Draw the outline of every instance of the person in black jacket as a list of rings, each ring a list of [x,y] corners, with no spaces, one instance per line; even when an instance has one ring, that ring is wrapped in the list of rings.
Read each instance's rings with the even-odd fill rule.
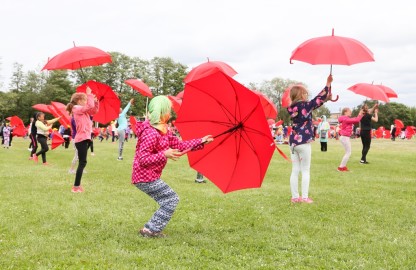
[[[364,114],[360,121],[360,135],[362,143],[363,148],[362,149],[362,156],[360,162],[362,164],[368,164],[366,157],[370,148],[371,143],[372,129],[371,122],[378,122],[378,104],[376,104],[370,109],[367,108],[369,107],[365,104],[362,108]]]

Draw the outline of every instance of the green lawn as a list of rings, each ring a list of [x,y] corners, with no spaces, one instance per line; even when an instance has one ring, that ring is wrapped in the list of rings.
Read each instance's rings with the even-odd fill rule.
[[[165,230],[169,237],[162,239],[145,239],[136,233],[150,217],[158,206],[149,198],[130,184],[130,179],[135,140],[127,142],[124,161],[117,161],[117,144],[95,141],[95,156],[88,156],[87,174],[83,177],[84,194],[72,194],[70,190],[75,176],[67,174],[74,150],[61,147],[47,153],[48,160],[52,165],[47,167],[36,165],[28,159],[28,140],[18,139],[13,140],[13,147],[7,150],[0,147],[0,269],[416,269],[416,141],[373,140],[368,157],[369,165],[359,164],[361,145],[360,140],[352,140],[353,152],[348,165],[351,172],[343,173],[336,171],[343,154],[340,142],[332,140],[328,144],[328,153],[319,152],[319,142],[313,143],[310,194],[315,204],[290,204],[289,180],[291,165],[275,153],[261,188],[232,192],[224,195],[213,183],[201,184],[194,183],[196,172],[190,168],[185,157],[176,162],[169,161],[162,177],[181,197],[175,214]],[[289,155],[288,145],[281,145],[282,150]]]

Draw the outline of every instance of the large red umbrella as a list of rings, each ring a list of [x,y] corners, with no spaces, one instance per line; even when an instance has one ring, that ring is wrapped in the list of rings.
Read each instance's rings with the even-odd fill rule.
[[[259,97],[265,113],[266,119],[270,118],[275,120],[278,114],[277,109],[273,102],[266,96],[262,93],[258,91],[253,90],[253,92],[257,94]]]
[[[204,175],[225,193],[237,190],[260,187],[273,154],[275,145],[258,96],[248,89],[222,72],[218,71],[210,75],[195,81],[191,81],[185,85],[186,97],[183,101],[178,117],[175,124],[184,140],[201,137],[211,133],[216,139],[202,150],[188,152],[190,166]]]
[[[26,129],[22,120],[17,116],[12,116],[7,118],[10,122],[10,126],[13,127],[14,127],[13,132],[13,136],[24,137],[27,133]]]
[[[66,128],[71,125],[70,117],[68,111],[66,111],[66,105],[62,103],[53,101],[52,100],[51,104],[55,110],[56,114],[57,112],[58,118],[60,115],[60,119],[58,121]]]
[[[106,63],[112,62],[111,55],[95,47],[89,46],[74,46],[74,47],[64,51],[58,54],[49,60],[42,70],[48,70],[67,69],[74,70],[79,69],[83,67],[93,66],[97,66]]]
[[[173,110],[174,110],[176,114],[178,114],[181,107],[182,101],[182,99],[180,99],[175,96],[171,96],[169,95],[168,97],[171,102]]]
[[[48,105],[44,104],[36,104],[31,107],[38,111],[46,113],[50,113],[51,114],[50,110]]]
[[[358,83],[354,85],[348,88],[348,89],[357,94],[362,95],[371,99],[376,100],[382,101],[387,103],[389,100],[388,96],[386,94],[383,89],[382,89],[376,85],[365,83]]]
[[[55,131],[52,132],[52,141],[51,146],[52,150],[63,144],[65,141],[59,132],[55,130]]]
[[[120,111],[120,107],[121,103],[117,95],[113,91],[110,86],[99,82],[93,81],[89,81],[76,88],[76,92],[86,92],[86,88],[87,86],[91,88],[92,92],[97,98],[99,101],[99,109],[97,113],[93,116],[93,120],[98,122],[102,124],[106,124],[114,119],[118,118]]]
[[[404,127],[404,126],[403,122],[399,119],[395,119],[394,122],[396,126],[396,129],[403,129]]]
[[[208,61],[199,65],[195,67],[188,73],[184,79],[184,83],[189,83],[191,81],[196,80],[217,72],[217,71],[221,71],[225,73],[227,75],[231,77],[237,74],[237,72],[230,66],[224,62],[220,61],[209,61],[209,58]]]
[[[292,60],[296,60],[308,63],[313,65],[322,64],[327,64],[331,65],[330,72],[332,75],[332,65],[351,65],[359,63],[375,61],[373,54],[368,47],[356,39],[334,35],[334,29],[332,29],[332,35],[313,38],[307,40],[298,46],[292,53],[290,60],[292,64]],[[338,96],[336,99],[331,101],[338,101]]]

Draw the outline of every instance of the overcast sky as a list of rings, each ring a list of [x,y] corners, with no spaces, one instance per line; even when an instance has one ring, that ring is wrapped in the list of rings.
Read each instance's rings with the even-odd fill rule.
[[[80,46],[94,46],[106,51],[115,51],[149,60],[154,57],[170,57],[175,61],[193,67],[206,61],[207,57],[214,61],[223,61],[232,66],[238,73],[234,78],[245,85],[251,82],[259,83],[276,77],[304,82],[314,96],[324,85],[329,72],[329,65],[312,65],[299,61],[289,64],[291,53],[300,44],[310,38],[330,35],[333,27],[336,35],[357,39],[366,45],[374,54],[375,62],[363,63],[350,66],[333,66],[333,92],[340,95],[340,100],[335,103],[328,102],[327,106],[334,112],[345,106],[353,107],[366,99],[345,89],[357,83],[373,83],[386,85],[398,93],[399,98],[391,100],[416,107],[416,21],[412,1],[359,1],[355,0],[345,1],[314,0],[294,1],[262,0],[251,1],[233,0],[212,0],[208,1],[186,0],[73,0],[69,1],[47,0],[2,0],[0,19],[0,63],[0,73],[3,89],[7,88],[14,62],[22,63],[24,71],[41,69],[46,63],[47,59],[73,46],[73,42]]]

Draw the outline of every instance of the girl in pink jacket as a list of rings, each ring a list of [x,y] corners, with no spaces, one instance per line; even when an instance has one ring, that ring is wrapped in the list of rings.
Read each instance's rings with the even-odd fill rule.
[[[75,177],[75,181],[71,191],[74,193],[79,193],[84,191],[81,185],[81,180],[84,169],[87,163],[87,150],[91,143],[92,125],[91,116],[97,112],[99,107],[98,101],[92,93],[91,95],[91,90],[88,86],[86,89],[86,93],[74,93],[71,98],[71,102],[67,106],[67,110],[73,117],[75,122],[76,128],[76,134],[74,138],[74,142],[78,153],[78,165]]]
[[[349,171],[347,167],[346,166],[348,161],[351,154],[351,145],[350,138],[352,134],[353,130],[353,124],[356,124],[360,122],[363,113],[361,109],[357,117],[351,118],[351,116],[352,112],[350,108],[344,108],[342,111],[342,115],[338,119],[340,126],[340,130],[339,132],[341,144],[342,144],[345,150],[345,153],[343,157],[340,166],[336,169],[341,172],[345,172]]]

